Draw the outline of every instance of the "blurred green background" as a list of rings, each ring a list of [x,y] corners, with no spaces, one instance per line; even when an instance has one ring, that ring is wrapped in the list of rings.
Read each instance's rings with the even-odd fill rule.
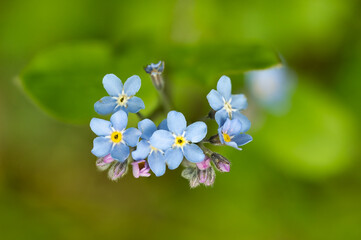
[[[223,0],[144,1],[26,0],[0,0],[0,239],[278,239],[361,239],[361,183],[360,144],[361,94],[361,40],[360,1],[354,0],[239,1]],[[255,139],[240,152],[225,147],[216,149],[232,161],[231,173],[218,175],[214,187],[190,189],[186,180],[180,177],[180,170],[169,171],[161,178],[134,179],[130,173],[118,183],[110,182],[105,173],[95,170],[95,158],[90,152],[94,135],[87,124],[91,117],[97,117],[91,105],[106,94],[101,85],[103,75],[112,72],[124,80],[132,74],[140,74],[143,86],[139,93],[147,107],[145,114],[150,112],[158,105],[156,93],[142,67],[152,61],[165,60],[168,85],[176,109],[184,112],[190,122],[207,113],[209,109],[205,96],[223,73],[232,77],[235,92],[243,92],[249,96],[249,90],[243,84],[243,71],[275,65],[278,51],[298,78],[290,100],[291,108],[285,114],[275,115],[255,103],[252,97],[248,98],[250,106],[246,112],[253,124],[249,132]],[[73,112],[65,107],[74,104]],[[56,117],[52,118],[41,109]],[[82,79],[82,85],[75,79]]]

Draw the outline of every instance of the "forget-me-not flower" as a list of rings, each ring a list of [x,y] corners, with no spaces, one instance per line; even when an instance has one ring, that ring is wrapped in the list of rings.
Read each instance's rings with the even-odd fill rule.
[[[143,100],[138,97],[133,96],[140,90],[141,84],[141,79],[136,75],[129,77],[124,84],[124,87],[122,81],[118,77],[113,74],[106,74],[103,79],[103,85],[105,89],[110,96],[104,97],[98,101],[94,104],[94,108],[97,113],[102,115],[106,115],[117,111],[122,110],[126,112],[136,113],[145,107]]]
[[[112,158],[120,162],[125,161],[129,155],[130,152],[129,147],[134,147],[136,146],[141,135],[141,131],[135,128],[131,128],[125,129],[127,125],[128,119],[127,115],[124,111],[120,110],[111,116],[110,121],[102,120],[104,119],[93,118],[90,123],[90,126],[93,132],[98,135],[93,142],[93,148],[91,152],[98,157],[106,157],[109,153]]]
[[[247,105],[247,100],[244,94],[240,94],[234,95],[231,94],[232,87],[230,78],[226,76],[222,76],[219,80],[217,84],[217,90],[212,89],[207,96],[208,101],[211,107],[216,111],[215,118],[219,126],[222,126],[225,122],[227,118],[234,119],[238,119],[243,125],[246,132],[250,127],[250,122],[247,117],[240,113],[240,110],[246,109]]]
[[[195,163],[203,161],[205,157],[205,155],[199,146],[195,144],[203,140],[207,133],[207,125],[203,122],[196,122],[192,124],[187,127],[187,123],[185,118],[183,114],[179,112],[175,111],[170,111],[167,116],[167,127],[170,131],[164,130],[159,130],[155,131],[150,139],[150,144],[158,149],[165,151],[165,160],[167,164],[169,169],[175,169],[179,166],[183,159],[183,155],[188,161]]]
[[[242,123],[238,120],[240,119],[227,119],[222,127],[221,126],[218,130],[219,137],[222,144],[225,144],[235,148],[239,150],[243,150],[242,149],[238,147],[246,144],[251,141],[252,141],[252,137],[251,136],[247,134],[243,134],[243,128]]]
[[[248,72],[245,74],[246,86],[249,90],[252,97],[256,100],[258,104],[270,112],[276,115],[281,115],[285,113],[289,110],[291,103],[291,97],[295,86],[295,82],[296,78],[294,74],[290,69],[285,66],[279,66],[263,70],[257,70]]]
[[[161,176],[165,173],[166,167],[165,160],[164,151],[155,147],[151,145],[149,140],[153,134],[157,129],[156,125],[149,119],[144,119],[138,123],[138,128],[142,133],[141,137],[142,139],[137,145],[137,149],[131,153],[134,160],[144,160],[148,157],[148,163],[150,168],[156,176]]]

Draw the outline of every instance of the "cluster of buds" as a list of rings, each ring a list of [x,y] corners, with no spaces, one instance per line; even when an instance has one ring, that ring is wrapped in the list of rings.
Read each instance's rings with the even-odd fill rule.
[[[221,172],[230,172],[230,163],[225,157],[220,154],[216,153],[212,153],[210,157],[208,156],[205,157],[204,161],[194,164],[193,165],[189,164],[182,172],[182,177],[189,180],[190,188],[194,188],[202,184],[206,186],[212,186],[215,180],[216,174],[214,168]]]

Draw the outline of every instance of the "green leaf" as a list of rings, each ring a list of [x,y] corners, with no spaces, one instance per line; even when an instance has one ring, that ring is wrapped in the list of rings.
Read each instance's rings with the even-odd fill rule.
[[[258,45],[216,45],[186,46],[170,46],[156,45],[146,41],[130,41],[122,43],[118,48],[113,48],[103,43],[83,43],[63,45],[41,53],[32,61],[22,73],[20,77],[23,88],[40,107],[53,116],[66,122],[75,123],[88,123],[91,117],[96,116],[93,106],[96,101],[107,94],[102,85],[102,77],[108,73],[113,73],[124,81],[132,75],[137,74],[142,78],[142,87],[137,96],[142,98],[145,103],[146,108],[142,113],[146,115],[152,112],[158,105],[157,93],[152,84],[148,75],[144,72],[143,67],[147,64],[161,60],[166,61],[166,85],[175,103],[175,107],[182,108],[186,106],[192,106],[187,110],[192,110],[197,105],[193,102],[206,102],[206,95],[209,90],[214,87],[219,77],[224,74],[230,74],[234,76],[240,76],[242,72],[252,69],[264,68],[280,63],[274,51]]]
[[[49,114],[63,121],[75,123],[85,123],[94,115],[94,111],[93,107],[94,103],[104,95],[101,81],[103,76],[107,73],[112,71],[112,60],[111,49],[106,45],[99,43],[85,43],[81,44],[63,45],[48,51],[39,54],[29,65],[23,72],[20,77],[21,82],[24,89],[37,104]]]

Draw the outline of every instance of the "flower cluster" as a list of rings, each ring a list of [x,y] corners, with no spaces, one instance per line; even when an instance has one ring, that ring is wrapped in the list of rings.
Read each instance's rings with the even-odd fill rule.
[[[208,115],[208,119],[215,119],[219,126],[218,133],[207,139],[207,126],[205,122],[199,121],[187,125],[186,117],[181,113],[173,110],[168,112],[166,118],[157,126],[151,119],[145,118],[138,112],[146,107],[141,98],[135,96],[141,86],[141,79],[135,75],[127,79],[124,85],[120,79],[113,74],[107,74],[103,79],[103,85],[109,96],[104,97],[95,103],[94,107],[96,112],[102,115],[112,114],[109,121],[97,118],[93,118],[90,123],[90,128],[98,136],[94,139],[92,152],[98,159],[95,163],[100,170],[108,170],[109,179],[117,180],[125,175],[131,165],[134,178],[149,177],[152,171],[155,176],[161,176],[165,174],[167,166],[170,170],[178,168],[182,163],[185,168],[182,173],[183,177],[189,180],[191,188],[202,184],[209,186],[213,185],[215,178],[215,169],[221,172],[230,172],[230,162],[223,156],[210,150],[203,144],[228,145],[241,151],[241,146],[251,141],[252,137],[245,133],[250,127],[250,121],[240,112],[247,107],[247,100],[243,94],[231,95],[231,80],[224,75],[219,79],[216,90],[211,90],[207,97],[213,113]],[[161,61],[157,64],[150,64],[144,69],[150,76],[157,90],[163,91],[164,81],[162,75],[165,63]],[[127,128],[129,113],[135,113],[141,118],[136,127]],[[168,106],[167,102],[164,106]]]

